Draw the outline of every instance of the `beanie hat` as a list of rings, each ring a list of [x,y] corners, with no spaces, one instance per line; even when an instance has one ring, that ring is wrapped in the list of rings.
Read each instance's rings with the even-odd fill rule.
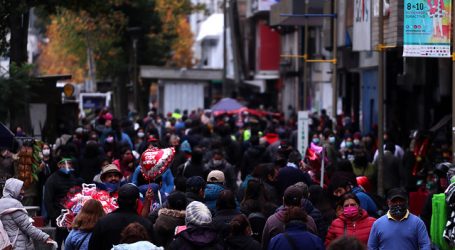
[[[186,140],[182,142],[180,146],[180,150],[183,152],[191,153],[192,152],[190,143]]]
[[[206,184],[206,183],[202,177],[198,176],[193,176],[189,178],[188,178],[186,182],[186,190],[190,192],[196,193],[197,192],[201,189],[204,189]]]
[[[184,193],[179,191],[174,191],[167,197],[167,201],[169,205],[169,208],[177,210],[185,210],[187,203],[186,197]]]
[[[185,224],[188,225],[190,224],[199,226],[202,225],[209,224],[212,222],[212,218],[210,210],[208,209],[206,205],[202,203],[197,201],[193,201],[187,206],[185,214]]]

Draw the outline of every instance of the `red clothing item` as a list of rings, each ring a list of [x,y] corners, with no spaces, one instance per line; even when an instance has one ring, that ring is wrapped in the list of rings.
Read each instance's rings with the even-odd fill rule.
[[[324,243],[326,247],[335,239],[344,235],[345,225],[346,224],[346,236],[352,236],[360,240],[363,244],[367,245],[370,232],[372,226],[376,219],[372,217],[369,217],[367,212],[363,208],[359,219],[354,221],[346,218],[343,214],[340,214],[338,218],[334,220],[328,230],[328,232]]]

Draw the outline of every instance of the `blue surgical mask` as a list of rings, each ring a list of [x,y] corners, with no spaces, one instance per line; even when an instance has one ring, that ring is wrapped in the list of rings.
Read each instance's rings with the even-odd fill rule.
[[[120,184],[120,182],[116,183],[112,183],[106,182],[104,183],[103,183],[106,189],[106,191],[110,192],[114,192],[119,188]]]
[[[65,168],[61,168],[58,170],[65,174],[69,174],[73,172],[73,169]]]
[[[329,136],[329,143],[333,144],[334,142],[335,144],[335,139],[336,141],[335,137],[331,136],[330,138]]]
[[[313,137],[312,142],[317,145],[318,143],[319,145],[320,139],[318,138],[314,138]]]
[[[350,148],[351,147],[353,146],[353,142],[349,141],[347,142],[346,143],[346,147]]]

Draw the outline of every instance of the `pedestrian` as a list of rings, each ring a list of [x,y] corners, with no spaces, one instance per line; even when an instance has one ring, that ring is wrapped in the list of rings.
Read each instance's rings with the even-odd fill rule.
[[[299,182],[303,182],[309,186],[312,184],[311,178],[308,173],[304,172],[300,167],[300,163],[302,159],[301,154],[297,150],[293,150],[289,155],[287,165],[279,170],[276,184],[279,194],[283,194],[286,188]]]
[[[112,250],[136,250],[140,249],[155,250],[164,250],[164,247],[158,247],[149,241],[149,238],[147,230],[144,226],[139,223],[135,222],[128,225],[121,233],[121,237],[120,244],[113,246]]]
[[[118,190],[118,202],[119,208],[116,210],[100,219],[96,224],[89,242],[89,249],[98,250],[109,250],[116,244],[120,243],[121,235],[122,230],[127,227],[130,223],[137,222],[144,226],[149,234],[149,238],[153,240],[152,225],[148,220],[139,216],[136,210],[139,197],[139,190],[134,184],[125,184]]]
[[[367,250],[367,247],[358,240],[357,238],[349,236],[342,236],[335,240],[331,242],[331,243],[327,248],[327,250]]]
[[[198,201],[203,202],[204,198],[204,195],[206,184],[205,180],[202,177],[198,176],[193,176],[189,178],[188,178],[186,182],[186,195],[188,203],[188,204],[192,202],[193,201]]]
[[[68,236],[65,241],[65,250],[71,250],[88,249],[88,244],[94,227],[97,222],[101,217],[105,215],[101,202],[93,199],[89,199],[83,206],[81,210],[74,219],[74,220],[71,226],[71,230]]]
[[[305,211],[298,207],[292,207],[288,209],[287,215],[285,218],[285,227],[284,232],[280,233],[272,238],[268,246],[268,250],[289,250],[287,249],[295,250],[300,249],[301,246],[305,246],[305,250],[323,250],[324,248],[322,241],[318,236],[309,232],[308,231],[306,226],[307,218]]]
[[[302,189],[294,185],[287,188],[284,193],[283,202],[284,207],[282,209],[278,209],[277,212],[268,218],[263,230],[262,239],[262,243],[263,249],[267,249],[271,239],[275,236],[285,231],[286,218],[289,216],[289,210],[295,207],[302,210],[306,217],[305,224],[308,231],[314,234],[317,234],[317,228],[313,219],[309,216],[306,213],[301,207],[301,202],[303,195]]]
[[[105,166],[104,166],[102,170],[100,175],[101,183],[96,183],[98,188],[102,190],[108,191],[111,195],[112,196],[116,196],[117,192],[120,187],[120,186],[125,183],[121,181],[123,176],[118,167],[114,164],[109,164]]]
[[[174,236],[176,227],[185,225],[185,211],[187,204],[187,202],[185,194],[179,191],[174,191],[168,196],[167,200],[168,208],[161,208],[158,212],[158,216],[154,225],[154,232],[156,236],[156,241],[157,245],[167,248]]]
[[[207,178],[207,184],[205,188],[204,195],[204,202],[211,212],[213,214],[217,213],[216,212],[216,203],[218,198],[223,190],[225,190],[224,181],[225,183],[225,177],[223,172],[219,170],[212,170],[209,174]]]
[[[224,249],[223,243],[220,239],[216,230],[210,225],[212,222],[212,217],[208,208],[202,203],[197,201],[193,201],[187,206],[185,219],[186,229],[185,229],[177,234],[169,246],[168,250],[184,250],[209,249],[213,250]]]
[[[366,245],[369,237],[371,228],[376,218],[370,217],[366,211],[360,207],[360,201],[356,195],[351,193],[346,193],[341,199],[339,203],[343,210],[340,214],[337,219],[334,220],[329,228],[327,235],[325,239],[325,245],[326,247],[334,240],[342,236],[352,236],[356,238],[361,242]]]
[[[67,196],[69,189],[76,187],[81,186],[82,180],[74,175],[73,163],[71,158],[62,158],[58,163],[58,171],[54,172],[47,180],[45,184],[44,199],[45,206],[47,210],[49,218],[51,221],[51,226],[56,227],[56,240],[59,246],[64,240],[68,236],[68,231],[64,228],[59,228],[56,224],[56,219],[60,214],[62,209],[67,209],[64,205],[64,200]]]
[[[231,190],[222,190],[216,202],[216,212],[213,217],[213,224],[222,236],[227,236],[229,233],[229,223],[235,216],[240,214],[236,203],[235,196]]]
[[[260,243],[251,237],[252,233],[252,229],[247,217],[242,214],[238,214],[229,222],[230,228],[230,234],[225,240],[226,250],[262,250]]]
[[[384,249],[391,250],[419,250],[431,250],[431,244],[424,222],[418,217],[410,213],[408,209],[408,196],[405,190],[401,188],[392,188],[387,195],[387,201],[389,208],[387,214],[381,217],[373,224],[368,241],[368,250],[375,250]]]
[[[9,178],[6,182],[3,191],[3,196],[0,200],[0,219],[12,245],[12,249],[17,249],[21,250],[26,249],[35,249],[33,245],[33,240],[50,244],[52,245],[53,239],[47,234],[33,226],[27,212],[21,202],[24,194],[23,181],[13,178]]]
[[[231,191],[236,192],[237,188],[237,184],[236,182],[237,178],[234,166],[233,166],[228,162],[224,159],[224,155],[222,151],[218,149],[214,149],[212,154],[212,158],[207,164],[206,163],[204,168],[208,171],[218,170],[223,172],[225,177],[225,181],[224,181],[226,188],[230,189]]]

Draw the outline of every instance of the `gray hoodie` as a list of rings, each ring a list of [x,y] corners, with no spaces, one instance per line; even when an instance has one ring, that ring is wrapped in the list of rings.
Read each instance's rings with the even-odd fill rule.
[[[34,249],[32,239],[43,242],[49,238],[49,235],[43,232],[32,225],[31,220],[23,206],[18,199],[23,185],[23,181],[13,178],[11,178],[6,181],[3,192],[3,196],[0,200],[0,213],[12,208],[17,210],[0,216],[3,226],[9,237],[11,242],[13,242],[17,234],[17,238],[13,248],[16,249]]]

